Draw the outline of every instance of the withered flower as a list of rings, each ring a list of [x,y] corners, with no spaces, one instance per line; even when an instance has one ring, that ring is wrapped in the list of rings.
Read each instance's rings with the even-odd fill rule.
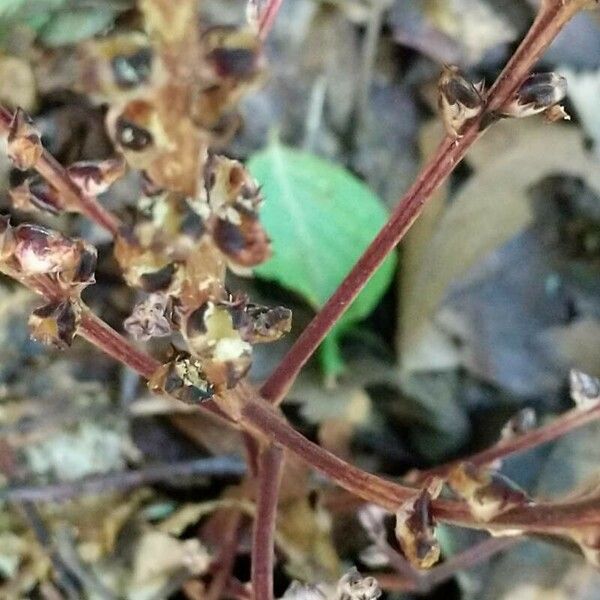
[[[577,408],[585,410],[597,405],[600,401],[600,379],[588,375],[573,368],[570,372],[570,394]]]
[[[150,295],[145,299],[137,304],[132,313],[124,322],[124,329],[136,339],[144,341],[157,337],[164,337],[170,335],[174,328],[174,322],[176,318],[173,298],[159,292]]]
[[[41,343],[61,349],[71,346],[76,331],[80,316],[80,310],[79,305],[69,298],[61,301],[52,302],[34,310],[29,320],[29,325],[31,332],[31,337]]]
[[[106,192],[111,185],[125,174],[126,163],[122,157],[118,157],[101,161],[83,161],[75,163],[69,166],[67,170],[72,180],[81,190],[86,196],[96,196]]]
[[[503,513],[515,507],[532,503],[527,494],[507,478],[498,473],[485,468],[478,468],[468,463],[462,463],[450,472],[448,483],[455,493],[466,500],[474,517],[482,522],[486,522]]]
[[[418,568],[425,569],[432,567],[440,558],[440,545],[435,535],[435,523],[431,511],[431,501],[440,494],[442,484],[442,480],[437,480],[427,489],[423,489],[415,498],[404,503],[396,513],[396,520],[395,531],[396,537],[406,557],[412,565]]]
[[[263,263],[271,256],[271,248],[270,241],[260,221],[255,215],[240,213],[240,224],[235,224],[228,220],[217,219],[213,225],[212,232],[215,243],[219,249],[229,260],[229,265],[232,270],[241,274],[245,274],[247,269]]]
[[[475,84],[468,80],[457,67],[448,65],[444,68],[438,84],[438,103],[443,121],[448,134],[456,138],[460,137],[460,133],[465,123],[479,115],[482,111],[484,106],[484,82]]]
[[[43,153],[43,147],[41,143],[41,137],[37,130],[33,127],[31,120],[21,108],[17,108],[14,114],[9,128],[7,152],[10,159],[15,167],[20,170],[27,170],[33,168]]]
[[[56,216],[64,207],[58,191],[43,181],[33,183],[28,179],[21,184],[9,190],[9,196],[15,209],[29,212],[38,211],[46,212]]]
[[[526,79],[512,99],[497,111],[503,117],[522,118],[549,111],[549,118],[555,120],[560,115],[565,116],[564,110],[558,112],[554,107],[565,98],[567,91],[567,82],[565,78],[553,72],[532,74]]]
[[[23,274],[29,276],[53,274],[58,276],[58,282],[69,287],[74,285],[79,289],[94,282],[94,272],[96,261],[96,249],[82,239],[70,239],[57,232],[35,225],[23,224],[13,229],[15,246],[13,256],[17,262]]]
[[[214,387],[208,380],[199,360],[194,359],[188,354],[180,352],[174,359],[160,367],[149,380],[148,385],[154,392],[165,392],[186,403],[195,404],[211,399],[214,393]]]
[[[356,568],[353,568],[340,579],[338,583],[335,598],[341,600],[376,600],[383,594],[375,578],[371,577],[363,577]]]
[[[247,372],[251,364],[251,345],[244,340],[240,332],[235,327],[230,307],[225,304],[208,301],[185,318],[184,336],[192,352],[203,359],[204,369],[213,385],[224,385],[228,388],[233,387]]]

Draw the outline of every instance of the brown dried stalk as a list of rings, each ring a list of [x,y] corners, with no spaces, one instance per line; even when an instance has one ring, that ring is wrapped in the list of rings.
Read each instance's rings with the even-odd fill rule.
[[[260,458],[259,471],[257,479],[257,491],[256,512],[253,531],[251,575],[254,597],[268,599],[273,595],[274,543],[278,497],[282,474],[282,467],[284,460],[282,448],[274,445],[270,445],[262,451],[264,452]],[[269,481],[269,485],[264,484]]]
[[[84,195],[68,174],[66,170],[45,148],[35,166],[36,171],[53,187],[58,191],[60,195],[70,206],[79,207],[79,212],[115,236],[122,224],[117,216],[104,207],[93,197]],[[0,134],[8,135],[13,116],[6,108],[0,105]]]

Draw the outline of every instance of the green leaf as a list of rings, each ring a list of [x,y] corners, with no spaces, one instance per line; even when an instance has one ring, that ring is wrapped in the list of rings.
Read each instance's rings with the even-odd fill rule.
[[[263,278],[277,281],[281,285],[299,294],[316,310],[324,304],[343,279],[386,221],[387,214],[382,202],[368,187],[346,170],[319,157],[283,146],[275,141],[267,149],[254,155],[247,166],[262,186],[265,203],[261,210],[261,220],[272,240],[274,257],[256,269],[256,273]],[[395,256],[390,256],[373,276],[367,286],[340,320],[321,349],[322,365],[329,376],[341,371],[342,365],[337,346],[338,337],[353,324],[367,316],[376,305],[390,283],[395,265]]]

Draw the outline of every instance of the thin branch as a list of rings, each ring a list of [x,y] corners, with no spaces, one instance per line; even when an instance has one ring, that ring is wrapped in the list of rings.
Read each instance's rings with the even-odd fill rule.
[[[265,40],[273,27],[278,12],[283,4],[283,0],[267,0],[267,4],[262,11],[259,24],[259,35],[262,40]]]
[[[600,404],[596,404],[587,409],[575,408],[561,415],[553,421],[545,425],[515,437],[500,441],[494,445],[475,454],[424,471],[411,478],[411,482],[420,482],[433,475],[440,476],[446,474],[461,463],[467,461],[476,466],[484,466],[517,453],[523,452],[560,437],[575,429],[588,424],[600,418]]]
[[[253,593],[255,600],[273,600],[274,541],[276,524],[277,504],[282,473],[283,451],[279,446],[269,445],[263,452],[260,458],[259,469],[257,481],[257,493],[256,514],[254,522],[252,550],[252,577]]]
[[[392,213],[388,221],[331,297],[299,337],[261,389],[261,396],[276,404],[280,403],[303,367],[338,320],[351,304],[383,261],[402,239],[436,189],[451,174],[471,146],[482,133],[482,120],[512,97],[534,64],[562,28],[581,7],[581,2],[573,0],[546,0],[542,5],[531,28],[515,53],[498,78],[488,95],[486,111],[467,125],[461,137],[455,140],[447,137],[442,141],[434,155]]]
[[[81,192],[77,185],[73,182],[66,170],[45,148],[35,167],[37,171],[51,186],[57,190],[62,198],[71,206],[79,208],[79,212],[115,236],[121,226],[119,218],[103,206],[93,197],[87,196]],[[12,121],[12,113],[0,104],[0,134],[7,135]]]
[[[246,471],[245,464],[238,457],[222,456],[196,459],[160,465],[149,466],[141,469],[91,476],[77,480],[44,485],[32,485],[20,484],[10,485],[0,489],[0,501],[20,502],[24,501],[33,502],[59,502],[86,495],[96,495],[104,493],[127,490],[138,487],[160,483],[175,482],[183,478],[189,478],[203,476],[242,476]]]

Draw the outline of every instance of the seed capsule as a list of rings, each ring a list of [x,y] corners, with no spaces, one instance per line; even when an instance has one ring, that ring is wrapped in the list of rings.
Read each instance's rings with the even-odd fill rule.
[[[34,310],[29,320],[29,325],[31,332],[31,337],[41,343],[61,349],[71,346],[77,327],[79,320],[79,308],[72,300],[68,299],[63,301],[53,302]]]
[[[567,82],[565,78],[553,72],[531,74],[524,82],[511,100],[499,109],[498,113],[504,117],[523,118],[548,111],[551,118],[556,114],[554,107],[565,98],[567,91]]]
[[[44,182],[31,183],[28,179],[20,185],[13,188],[8,192],[12,203],[15,209],[29,212],[36,211],[43,211],[55,215],[59,213],[64,206],[57,191]]]
[[[149,387],[154,391],[165,392],[186,403],[195,404],[211,399],[214,394],[214,387],[207,379],[199,361],[192,358],[189,354],[181,353],[169,362],[163,365],[153,374],[148,383]]]
[[[14,114],[9,128],[8,141],[8,155],[15,167],[20,170],[27,170],[33,168],[43,153],[40,134],[33,126],[31,120],[28,116],[21,108],[17,108]]]
[[[439,95],[438,100],[441,115],[448,134],[456,138],[460,137],[460,133],[465,123],[479,115],[483,109],[484,104],[483,93],[484,82],[474,84],[466,79],[456,66],[445,66],[438,84]]]
[[[122,157],[118,157],[101,161],[83,161],[72,164],[67,170],[71,178],[74,182],[82,191],[86,196],[96,196],[105,192],[118,179],[124,175],[126,166]]]

